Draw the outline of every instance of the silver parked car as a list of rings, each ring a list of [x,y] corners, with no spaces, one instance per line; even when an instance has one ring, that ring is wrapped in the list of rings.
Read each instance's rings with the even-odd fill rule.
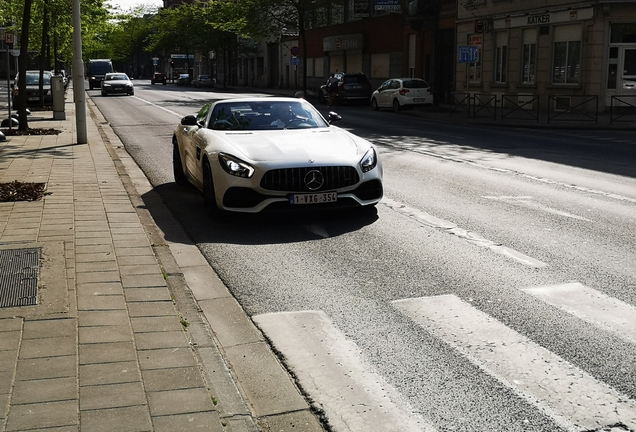
[[[391,108],[396,112],[405,107],[410,107],[433,104],[433,96],[429,84],[422,79],[416,78],[396,78],[385,81],[378,89],[374,91],[371,97],[371,105],[374,110],[382,108]]]
[[[202,191],[208,212],[214,214],[220,210],[236,212],[257,213],[266,210],[281,210],[375,206],[383,196],[381,160],[375,147],[370,142],[332,124],[341,117],[332,111],[327,120],[308,102],[302,99],[277,97],[273,98],[248,98],[220,100],[204,106],[198,114],[184,117],[173,133],[173,168],[175,181],[180,184],[191,183]]]

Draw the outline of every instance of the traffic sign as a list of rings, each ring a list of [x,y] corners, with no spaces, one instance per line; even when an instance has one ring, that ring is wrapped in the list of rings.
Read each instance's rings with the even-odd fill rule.
[[[458,63],[474,63],[479,61],[479,46],[458,46]]]
[[[13,45],[15,42],[15,34],[11,33],[5,33],[5,35],[4,40],[5,38],[5,43],[9,45]]]
[[[298,46],[292,46],[290,50],[292,56],[296,57],[300,54],[300,50]]]
[[[290,65],[300,65],[300,57],[291,57],[290,61]]]

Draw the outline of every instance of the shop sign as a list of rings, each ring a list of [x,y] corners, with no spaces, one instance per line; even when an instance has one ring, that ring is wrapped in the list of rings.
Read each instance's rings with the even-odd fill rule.
[[[323,38],[323,51],[345,50],[358,49],[363,49],[363,34],[351,34],[349,35],[344,35],[332,36]]]
[[[587,20],[593,18],[594,9],[593,7],[576,10],[569,10],[554,12],[546,12],[534,14],[530,13],[528,14],[510,17],[494,20],[493,24],[494,30],[509,28],[531,26],[537,26],[576,21]]]
[[[375,0],[375,10],[399,11],[401,11],[401,1],[399,0]]]

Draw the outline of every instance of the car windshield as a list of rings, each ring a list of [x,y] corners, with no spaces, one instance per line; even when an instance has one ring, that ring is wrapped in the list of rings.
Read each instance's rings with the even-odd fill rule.
[[[181,78],[189,78],[189,75],[185,74],[182,74],[178,77]]]
[[[105,78],[105,80],[109,81],[114,80],[128,80],[128,79],[127,75],[123,74],[119,74],[115,75],[107,75]]]
[[[409,80],[407,81],[403,81],[403,87],[412,89],[419,88],[428,88],[429,86],[425,81],[421,80]]]
[[[37,73],[27,73],[26,76],[26,85],[38,85],[39,83],[39,72]],[[44,85],[50,85],[51,75],[47,73],[44,73],[43,77],[43,81]],[[16,83],[18,80],[18,78],[16,78]]]
[[[263,100],[264,101],[234,102],[224,102],[215,104],[209,123],[209,127],[216,130],[271,130],[317,128],[329,127],[325,120],[315,108],[305,101],[298,100],[288,101],[278,101],[274,102]]]

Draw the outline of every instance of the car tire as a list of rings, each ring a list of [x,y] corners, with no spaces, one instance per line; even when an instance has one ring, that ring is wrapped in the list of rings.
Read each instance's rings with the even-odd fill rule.
[[[185,186],[189,185],[189,183],[183,169],[182,159],[181,158],[177,142],[175,137],[173,137],[173,172],[175,183],[180,186]]]
[[[379,109],[376,98],[372,98],[371,103],[372,110],[376,111],[379,110]]]
[[[400,111],[401,107],[399,102],[396,98],[393,102],[393,109],[396,113]]]
[[[206,158],[203,164],[203,190],[204,206],[207,214],[211,217],[217,216],[220,212],[219,208],[217,207],[211,168],[209,163]]]

